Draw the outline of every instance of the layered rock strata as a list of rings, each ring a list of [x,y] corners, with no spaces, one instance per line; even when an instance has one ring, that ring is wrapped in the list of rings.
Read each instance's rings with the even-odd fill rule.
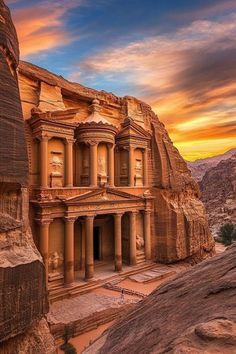
[[[151,141],[148,154],[148,175],[150,191],[154,198],[154,206],[151,218],[152,250],[152,258],[165,263],[176,261],[190,257],[198,260],[214,253],[214,246],[205,215],[203,204],[199,199],[199,191],[197,183],[193,180],[185,162],[171,141],[165,128],[149,105],[133,97],[127,96],[122,98],[103,91],[97,91],[66,80],[32,64],[21,62],[19,68],[19,83],[24,115],[26,122],[28,149],[29,153],[32,158],[30,165],[30,177],[32,185],[36,185],[36,179],[37,171],[35,167],[36,163],[33,157],[35,149],[31,136],[30,127],[27,122],[31,117],[31,111],[38,112],[45,112],[45,119],[54,120],[67,123],[78,124],[86,120],[90,113],[89,107],[95,98],[99,100],[101,108],[100,114],[109,122],[119,129],[127,116],[151,134]]]
[[[117,322],[82,353],[86,354],[127,353],[139,354],[150,353],[200,353],[229,354],[235,352],[236,340],[236,243],[221,254],[203,262],[180,274],[156,290],[139,304],[123,318]]]
[[[38,327],[48,325],[44,322],[40,322],[48,310],[47,293],[45,279],[45,270],[40,256],[34,244],[29,226],[28,213],[28,161],[23,119],[16,72],[19,56],[17,36],[9,11],[2,0],[0,0],[0,107],[0,349],[1,353],[54,353],[53,342],[48,343],[47,350],[42,350],[38,344],[40,340],[47,342],[50,334],[44,338]],[[28,342],[26,351],[22,351],[22,341],[20,335],[23,335],[25,342]],[[31,331],[35,333],[31,337]]]

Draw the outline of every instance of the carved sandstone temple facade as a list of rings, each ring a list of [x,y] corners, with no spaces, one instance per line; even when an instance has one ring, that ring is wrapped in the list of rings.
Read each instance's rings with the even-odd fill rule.
[[[46,269],[49,287],[68,286],[78,281],[96,278],[96,267],[102,264],[114,264],[109,270],[121,271],[123,267],[151,261],[171,262],[193,256],[200,258],[212,252],[213,246],[202,204],[198,198],[198,190],[185,163],[171,142],[163,125],[148,105],[132,97],[121,98],[109,93],[94,90],[68,81],[32,64],[21,62],[18,73],[21,98],[25,122],[30,172],[30,218],[35,242],[42,255]]]
[[[88,280],[94,278],[94,264],[104,262],[114,262],[114,271],[122,271],[122,263],[134,265],[138,262],[151,259],[151,239],[150,218],[152,207],[152,198],[148,190],[149,186],[148,175],[148,157],[150,149],[150,134],[130,118],[126,118],[119,128],[109,122],[102,114],[99,100],[94,99],[89,107],[90,115],[81,123],[66,123],[59,119],[72,112],[67,111],[50,114],[33,111],[32,117],[28,121],[31,128],[35,154],[32,158],[39,172],[35,175],[36,181],[33,190],[35,197],[30,201],[33,208],[33,220],[36,224],[38,244],[39,249],[43,257],[50,285],[57,284],[64,284],[69,285],[75,281],[76,272],[84,268],[84,278]]]

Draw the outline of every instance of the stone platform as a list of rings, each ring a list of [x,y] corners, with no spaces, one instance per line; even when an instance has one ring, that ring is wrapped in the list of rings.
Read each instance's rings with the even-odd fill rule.
[[[67,299],[53,303],[50,308],[50,312],[47,317],[51,331],[57,341],[62,338],[66,331],[76,336],[82,333],[92,330],[105,323],[109,322],[122,315],[127,310],[140,300],[138,297],[127,298],[129,297],[122,298],[119,296],[113,296],[111,291],[111,295],[100,293],[91,292],[91,293],[79,296],[71,299]]]
[[[172,276],[176,274],[176,271],[172,268],[168,266],[160,265],[157,266],[149,270],[136,274],[129,276],[129,279],[133,281],[135,281],[139,283],[146,283],[151,282],[155,280],[159,280]]]

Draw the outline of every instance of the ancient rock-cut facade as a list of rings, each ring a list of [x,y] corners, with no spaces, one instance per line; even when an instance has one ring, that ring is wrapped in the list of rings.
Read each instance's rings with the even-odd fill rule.
[[[47,324],[43,318],[48,309],[47,295],[44,266],[40,255],[34,244],[29,226],[28,213],[28,162],[24,126],[16,72],[19,57],[17,36],[11,18],[9,10],[2,0],[0,0],[0,116],[0,349],[3,354],[25,352],[23,344],[18,339],[28,342],[28,353],[34,352],[47,353],[54,353],[53,341],[48,330]],[[29,331],[34,331],[34,339],[31,338],[31,345],[28,335]],[[44,337],[44,330],[40,332],[40,326],[48,331],[47,336]],[[43,346],[38,345],[39,341],[44,342]]]
[[[199,199],[199,191],[184,161],[172,143],[163,125],[148,105],[132,97],[119,97],[103,91],[96,91],[68,81],[34,65],[21,61],[19,68],[19,83],[27,136],[28,151],[30,166],[30,186],[31,222],[36,243],[43,257],[46,267],[50,286],[68,285],[76,281],[77,273],[83,271],[85,279],[91,279],[96,273],[96,262],[114,262],[114,269],[120,272],[123,264],[134,265],[141,261],[154,260],[168,263],[190,257],[200,259],[213,253],[214,245],[208,228],[203,206]]]

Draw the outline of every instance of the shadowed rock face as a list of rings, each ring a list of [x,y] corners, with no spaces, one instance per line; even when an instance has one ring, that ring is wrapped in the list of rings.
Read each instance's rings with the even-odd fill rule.
[[[4,182],[17,183],[21,185],[26,185],[28,176],[28,163],[26,145],[25,139],[21,105],[19,97],[19,92],[16,71],[19,57],[18,42],[15,30],[10,15],[9,9],[5,6],[4,2],[0,0],[0,83],[0,137],[0,182]]]
[[[109,329],[84,352],[84,354],[116,354],[120,353],[124,354],[175,353],[188,354],[186,353],[225,354],[235,353],[236,343],[236,243],[220,255],[207,260],[178,276],[156,290],[138,305],[127,315]]]
[[[201,182],[200,181],[200,186],[202,193],[202,200],[205,204],[209,219],[209,224],[211,228],[212,232],[216,237],[218,233],[220,228],[220,227],[226,223],[232,223],[236,225],[236,152],[230,159],[224,160],[217,164],[217,166],[210,168],[205,174]]]
[[[18,42],[15,29],[11,19],[10,13],[4,2],[0,0],[0,125],[0,349],[1,353],[7,354],[23,352],[54,353],[53,341],[49,341],[50,333],[45,338],[45,351],[37,343],[44,342],[44,335],[37,325],[41,320],[48,310],[47,292],[45,282],[45,270],[39,254],[34,244],[28,222],[28,193],[27,189],[28,179],[28,163],[23,119],[16,72],[19,58]],[[34,337],[30,338],[30,334],[33,330]],[[23,347],[24,339],[27,346]],[[19,335],[23,335],[19,341]]]

